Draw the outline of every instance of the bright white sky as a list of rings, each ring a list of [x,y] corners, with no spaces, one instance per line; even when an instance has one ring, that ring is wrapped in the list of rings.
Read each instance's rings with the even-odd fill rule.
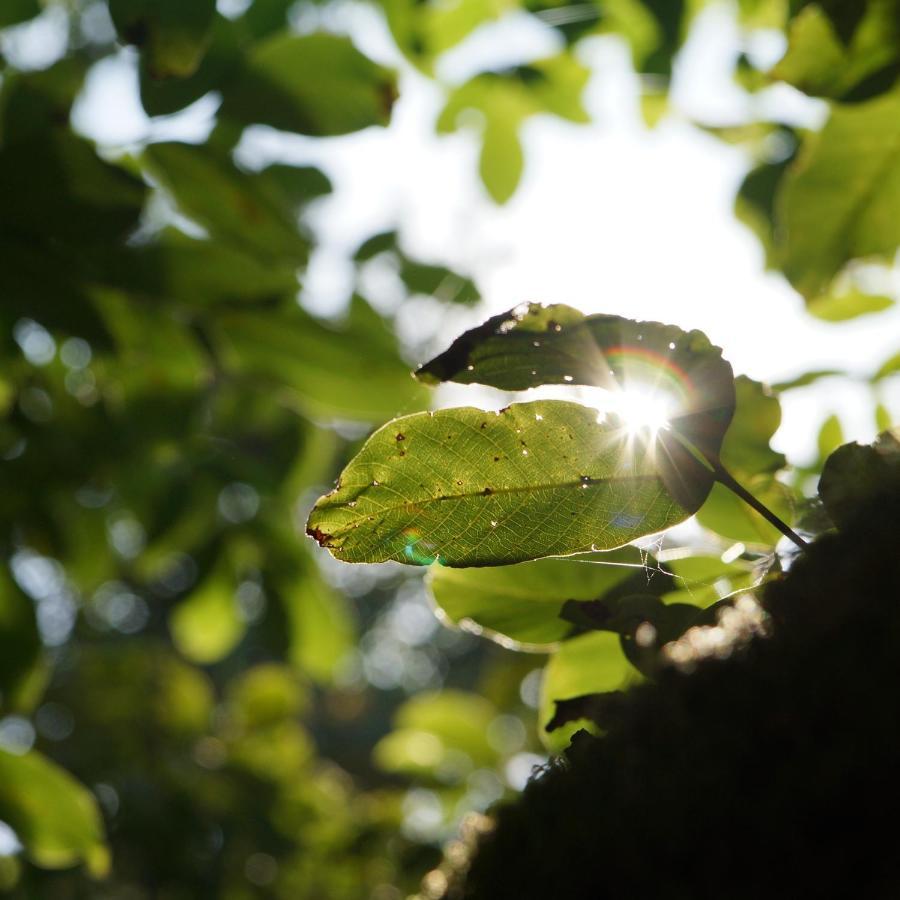
[[[578,127],[549,117],[532,120],[525,129],[526,172],[519,190],[507,205],[498,208],[488,198],[477,177],[478,140],[474,133],[437,138],[432,127],[442,99],[437,87],[405,66],[372,8],[349,3],[328,16],[328,26],[351,32],[365,53],[402,70],[401,96],[390,127],[324,141],[254,129],[241,144],[242,159],[255,166],[273,160],[320,165],[332,177],[337,190],[314,213],[323,243],[308,272],[303,299],[312,310],[331,314],[345,301],[352,274],[345,255],[373,232],[398,225],[406,247],[430,261],[445,262],[474,277],[485,299],[482,309],[456,317],[443,333],[445,343],[463,327],[526,300],[569,303],[584,310],[657,320],[703,330],[721,346],[737,372],[773,382],[812,368],[841,368],[865,376],[900,348],[900,308],[835,326],[806,315],[801,300],[780,276],[765,272],[759,243],[732,215],[733,196],[749,164],[746,155],[691,126],[676,113],[651,132],[640,121],[636,87],[623,47],[608,38],[587,42],[581,56],[595,71],[584,100],[596,124]],[[714,124],[732,124],[752,115],[752,103],[808,127],[822,121],[823,108],[786,89],[775,89],[755,102],[729,82],[729,66],[741,42],[727,3],[703,15],[676,75],[673,104],[684,113]],[[83,132],[113,150],[152,138],[203,139],[216,103],[210,97],[168,122],[150,123],[139,106],[132,56],[125,53],[96,67],[77,110],[76,124]],[[848,439],[871,440],[875,432],[868,389],[847,380],[834,380],[784,397],[784,424],[775,442],[797,462],[811,458],[819,425],[830,412],[839,412]],[[439,76],[457,84],[484,67],[512,64],[556,51],[555,35],[526,15],[483,28],[442,61]],[[777,35],[761,35],[749,49],[773,62],[781,52]],[[900,378],[882,391],[897,421],[900,417]],[[428,308],[417,305],[399,323],[408,329],[427,321]],[[471,402],[463,388],[442,395],[442,401]],[[892,285],[900,297],[900,275]]]

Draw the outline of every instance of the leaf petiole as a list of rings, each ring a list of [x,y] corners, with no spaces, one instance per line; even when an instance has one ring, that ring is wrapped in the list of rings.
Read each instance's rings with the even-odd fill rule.
[[[802,550],[808,548],[809,544],[795,532],[784,522],[735,480],[733,476],[719,463],[712,463],[712,470],[717,481],[736,495],[750,506]]]

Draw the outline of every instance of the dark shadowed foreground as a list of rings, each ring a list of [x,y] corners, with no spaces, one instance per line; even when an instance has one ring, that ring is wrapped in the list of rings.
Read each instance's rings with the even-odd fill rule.
[[[459,872],[445,897],[497,900],[504,898],[645,898],[900,897],[897,810],[900,799],[900,703],[896,700],[900,671],[900,564],[897,551],[900,491],[886,487],[881,497],[856,515],[842,534],[822,537],[765,596],[772,636],[757,638],[726,660],[708,659],[687,672],[668,667],[655,686],[636,688],[602,739],[579,734],[565,760],[530,783],[520,801],[499,810],[497,828],[483,837],[467,876]]]

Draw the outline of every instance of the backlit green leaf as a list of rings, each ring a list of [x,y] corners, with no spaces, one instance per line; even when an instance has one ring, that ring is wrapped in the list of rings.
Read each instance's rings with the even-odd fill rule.
[[[527,649],[538,649],[561,639],[571,632],[571,625],[559,617],[562,607],[568,600],[596,600],[639,572],[643,578],[641,552],[634,548],[624,548],[620,551],[563,559],[545,559],[494,568],[461,569],[436,566],[429,571],[429,586],[442,615],[455,623],[507,645],[513,642],[529,645]]]
[[[619,635],[611,632],[594,631],[564,642],[556,653],[551,656],[545,669],[542,683],[539,716],[541,738],[550,749],[559,752],[568,745],[572,734],[581,727],[594,727],[584,720],[572,722],[549,733],[544,728],[554,718],[556,701],[591,694],[618,691],[640,678],[623,653]]]
[[[865,257],[890,258],[900,243],[900,221],[895,212],[900,199],[900,94],[895,92],[862,104],[836,107],[821,133],[808,136],[797,160],[786,176],[778,199],[779,252],[783,270],[795,287],[809,300],[825,293],[833,276],[851,259]]]
[[[622,428],[597,419],[596,410],[561,400],[512,405],[498,414],[467,407],[417,414],[392,421],[375,433],[341,475],[336,489],[318,501],[308,521],[308,532],[340,559],[353,562],[395,560],[411,564],[440,563],[453,566],[497,565],[548,556],[614,548],[682,521],[699,508],[711,485],[711,474],[680,446],[641,441]]]

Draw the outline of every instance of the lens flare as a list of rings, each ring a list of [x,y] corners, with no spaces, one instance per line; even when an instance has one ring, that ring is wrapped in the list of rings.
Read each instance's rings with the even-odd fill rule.
[[[670,418],[677,412],[678,400],[663,389],[639,385],[634,385],[612,393],[609,399],[610,411],[616,415],[623,424],[627,432],[632,435],[645,434],[652,436],[669,426]]]

